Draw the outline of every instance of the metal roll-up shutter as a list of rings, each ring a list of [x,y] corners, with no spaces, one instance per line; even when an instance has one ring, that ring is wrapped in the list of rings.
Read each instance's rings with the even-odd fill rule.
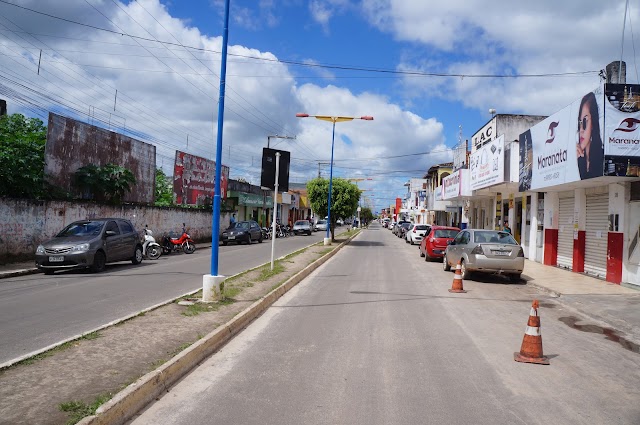
[[[557,266],[571,270],[572,269],[573,255],[573,234],[574,228],[573,224],[574,220],[574,205],[575,201],[573,197],[568,197],[564,198],[559,198],[559,220],[557,260]]]
[[[606,278],[608,229],[609,228],[608,215],[608,210],[609,194],[600,194],[598,195],[587,195],[586,200],[585,259],[585,263],[584,267],[585,273],[591,275],[604,279]]]

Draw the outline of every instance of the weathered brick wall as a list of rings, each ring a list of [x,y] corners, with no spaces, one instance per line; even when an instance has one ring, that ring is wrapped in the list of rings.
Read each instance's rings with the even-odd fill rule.
[[[0,264],[15,259],[25,259],[32,258],[38,245],[42,242],[52,237],[65,226],[73,221],[90,218],[116,217],[129,219],[141,233],[146,223],[158,241],[163,234],[173,231],[178,233],[185,222],[193,239],[199,242],[211,241],[212,231],[212,215],[210,211],[190,209],[128,205],[117,206],[75,201],[39,201],[19,199],[0,198]],[[229,226],[229,214],[223,213],[220,220],[220,230]]]

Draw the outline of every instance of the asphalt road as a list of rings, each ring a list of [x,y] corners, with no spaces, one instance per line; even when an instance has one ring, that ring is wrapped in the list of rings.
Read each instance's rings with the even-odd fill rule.
[[[97,328],[131,314],[136,314],[142,310],[201,288],[203,275],[211,273],[211,248],[206,248],[189,255],[182,253],[163,256],[156,261],[144,260],[140,265],[134,266],[129,262],[107,265],[106,272],[95,274],[82,270],[61,272],[51,276],[37,274],[0,280],[0,364],[4,363]],[[271,240],[266,240],[261,244],[219,246],[219,273],[226,277],[271,261]],[[312,235],[276,239],[274,259],[286,255],[303,247],[322,240],[325,232],[317,232]]]
[[[565,324],[573,310],[527,286],[496,277],[465,281],[466,294],[450,294],[453,273],[441,271],[441,263],[424,263],[415,246],[407,245],[388,231],[372,226],[287,294],[222,349],[206,361],[132,422],[137,425],[212,423],[249,424],[481,424],[640,424],[640,356],[598,334],[580,331]],[[513,353],[520,350],[533,297],[540,299],[544,354],[551,358],[551,365],[545,366],[513,362]]]

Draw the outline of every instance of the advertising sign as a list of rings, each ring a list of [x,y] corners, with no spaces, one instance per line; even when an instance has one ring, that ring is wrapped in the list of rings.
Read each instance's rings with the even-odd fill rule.
[[[640,85],[634,84],[605,84],[605,129],[604,134],[605,160],[606,164],[605,175],[635,177],[640,176]]]
[[[472,154],[470,160],[470,186],[471,190],[476,190],[504,182],[504,135],[481,147]]]
[[[461,169],[448,176],[443,179],[443,199],[445,200],[465,196],[471,196],[468,179],[469,175],[469,170],[465,169]]]
[[[484,145],[495,139],[496,127],[496,118],[494,117],[477,132],[473,135],[472,140],[473,144],[472,148],[474,152]]]
[[[176,150],[174,169],[174,193],[177,204],[198,205],[203,205],[212,202],[214,194],[215,182],[215,162],[204,158]],[[221,199],[226,199],[227,195],[229,172],[229,167],[223,165],[221,172]]]
[[[602,130],[604,122],[603,105],[604,101],[603,86],[586,94],[580,99],[547,118],[520,135],[519,142],[519,191],[523,192],[602,176],[604,168],[604,149],[602,141]]]

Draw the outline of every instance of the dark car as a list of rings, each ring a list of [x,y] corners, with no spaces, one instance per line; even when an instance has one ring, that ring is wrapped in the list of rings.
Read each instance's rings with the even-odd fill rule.
[[[397,236],[404,239],[406,237],[406,233],[409,228],[412,224],[411,222],[401,222],[397,231]]]
[[[458,227],[438,226],[437,225],[431,227],[421,242],[419,250],[421,257],[425,257],[425,262],[435,258],[442,258],[449,242],[453,240],[460,231]]]
[[[233,223],[225,230],[221,234],[219,239],[223,245],[227,245],[230,242],[234,242],[239,244],[243,242],[250,244],[256,239],[261,244],[263,240],[262,231],[258,223],[252,220],[246,220]]]
[[[140,235],[129,220],[113,218],[76,221],[68,225],[52,239],[45,242],[37,247],[35,259],[37,268],[41,270],[46,274],[52,274],[57,270],[77,268],[89,268],[95,272],[103,271],[107,263],[129,260],[134,264],[138,264],[142,261],[143,255]]]

